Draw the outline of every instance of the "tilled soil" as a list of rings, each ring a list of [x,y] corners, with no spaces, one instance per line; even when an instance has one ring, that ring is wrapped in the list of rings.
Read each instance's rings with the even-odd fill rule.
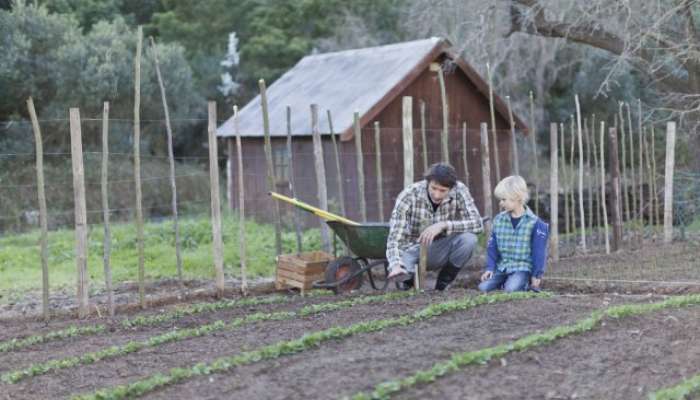
[[[594,310],[617,304],[658,301],[656,296],[586,295],[556,295],[551,298],[528,299],[480,306],[464,311],[452,312],[408,326],[392,328],[323,343],[319,347],[296,354],[233,369],[227,372],[197,378],[150,393],[145,398],[180,399],[260,398],[268,399],[337,398],[371,388],[377,383],[407,375],[446,359],[456,351],[474,350],[513,340],[533,332],[576,321]],[[521,381],[539,385],[532,398],[569,398],[572,393],[586,393],[597,364],[607,364],[604,374],[611,376],[609,391],[618,398],[640,398],[630,392],[614,392],[640,366],[655,369],[652,356],[664,359],[662,371],[667,381],[648,385],[648,390],[671,384],[700,370],[691,360],[700,360],[700,350],[694,339],[700,325],[698,308],[676,310],[619,321],[607,321],[604,328],[542,347],[542,353],[537,349],[506,357],[506,361],[473,367],[441,379],[431,385],[410,389],[400,395],[409,398],[488,398],[490,391],[475,391],[481,386],[497,386],[493,398],[524,398]],[[254,323],[236,329],[167,344],[120,357],[26,379],[16,384],[0,384],[0,399],[29,399],[64,398],[106,387],[129,383],[174,367],[186,367],[285,340],[295,339],[309,332],[376,319],[390,318],[417,311],[430,304],[477,294],[473,291],[454,289],[442,293],[430,291],[412,298],[358,306],[289,320]],[[294,310],[307,304],[335,301],[346,297],[330,298],[297,298],[288,304],[247,307],[194,316],[159,326],[134,330],[120,329],[103,334],[38,345],[22,351],[0,354],[0,371],[14,370],[33,362],[78,355],[114,344],[143,339],[179,327],[202,325],[220,319],[226,320],[260,311]],[[638,343],[637,352],[615,350]],[[504,380],[503,384],[492,382],[495,373]],[[636,354],[639,358],[624,359],[627,353]],[[684,348],[692,348],[685,354],[676,354]],[[603,391],[584,398],[611,398],[595,395]],[[556,397],[570,388],[567,397]],[[600,333],[608,331],[610,335],[600,339]],[[529,354],[537,354],[535,359],[527,358]],[[563,379],[556,371],[564,371]]]
[[[410,298],[378,304],[359,305],[337,311],[296,318],[286,321],[269,321],[246,325],[230,331],[221,331],[206,336],[170,343],[112,359],[25,379],[16,384],[0,386],[0,392],[11,399],[38,398],[59,398],[108,386],[123,384],[157,372],[167,372],[171,367],[189,366],[199,361],[211,361],[223,355],[232,354],[285,340],[295,339],[308,332],[325,329],[339,325],[348,325],[370,319],[390,318],[414,311],[432,303],[463,296],[464,290],[444,293],[431,293]],[[114,343],[118,344],[133,340],[142,340],[148,335],[168,332],[162,328],[158,333],[154,330],[132,332],[128,330],[105,335],[87,336],[66,341],[61,345],[42,345],[33,352],[25,352],[22,356],[10,355],[2,369],[13,370],[34,362],[80,355]],[[189,325],[202,325],[220,319],[222,315],[199,315],[190,317]],[[239,317],[242,311],[238,310],[233,312]]]
[[[470,366],[430,384],[408,390],[396,398],[405,399],[424,399],[428,398],[451,399],[646,399],[649,393],[664,387],[675,385],[682,380],[700,372],[700,306],[688,308],[665,310],[647,315],[630,317],[619,320],[607,319],[605,325],[592,331],[568,337],[551,344],[507,356],[500,360],[493,360],[485,366]]]
[[[428,368],[436,361],[446,358],[457,349],[466,347],[474,350],[517,338],[527,333],[573,321],[589,314],[592,310],[622,301],[619,297],[558,296],[550,299],[534,299],[479,306],[469,310],[446,314],[414,325],[387,329],[377,333],[364,334],[322,345],[317,349],[274,360],[237,368],[227,373],[198,378],[153,393],[147,398],[170,399],[187,399],[191,398],[214,399],[226,398],[305,399],[339,398],[366,389],[370,385],[407,374],[418,369]],[[639,297],[624,301],[640,301]]]
[[[192,315],[150,326],[138,326],[127,328],[123,327],[119,322],[128,317],[155,315],[159,313],[151,311],[123,316],[113,322],[93,318],[88,320],[58,323],[46,326],[40,322],[25,322],[23,336],[43,334],[64,328],[69,325],[82,326],[89,326],[99,324],[107,326],[106,331],[98,334],[78,336],[70,338],[49,341],[31,346],[17,351],[0,353],[0,373],[20,368],[29,364],[70,357],[98,350],[115,345],[122,345],[129,341],[139,341],[168,331],[172,329],[180,329],[196,327],[220,320],[229,321],[236,318],[261,312],[265,313],[297,310],[307,305],[339,301],[351,298],[346,296],[332,297],[327,296],[319,297],[308,297],[290,296],[287,302],[237,307]],[[170,307],[161,311],[161,313],[175,308]]]

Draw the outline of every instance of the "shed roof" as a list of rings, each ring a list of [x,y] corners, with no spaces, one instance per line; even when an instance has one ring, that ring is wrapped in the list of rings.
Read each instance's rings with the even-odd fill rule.
[[[426,39],[374,47],[311,55],[303,58],[291,69],[284,74],[267,89],[271,136],[286,136],[287,129],[286,106],[291,107],[291,131],[294,136],[311,136],[310,104],[319,104],[319,129],[322,134],[330,133],[325,109],[332,112],[334,132],[342,134],[342,139],[347,140],[352,137],[353,113],[358,112],[363,126],[369,122],[441,54],[452,58],[479,90],[488,97],[488,85],[468,63],[450,51],[450,43],[445,39],[434,37]],[[260,137],[264,136],[260,95],[258,95],[239,111],[239,127],[242,137]],[[235,135],[233,116],[217,129],[217,136],[228,137]],[[508,121],[507,107],[498,96],[494,96],[496,111]],[[527,130],[526,125],[515,115],[515,124],[522,130]]]

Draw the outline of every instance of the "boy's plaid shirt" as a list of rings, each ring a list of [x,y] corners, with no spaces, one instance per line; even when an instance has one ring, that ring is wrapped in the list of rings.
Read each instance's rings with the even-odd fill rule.
[[[386,256],[390,266],[399,264],[401,252],[412,245],[416,244],[421,232],[434,223],[447,221],[447,228],[444,232],[447,236],[453,233],[466,232],[479,233],[483,231],[482,220],[468,189],[464,184],[458,181],[434,212],[428,196],[428,183],[425,179],[407,187],[398,195],[390,220],[390,233],[388,237]]]

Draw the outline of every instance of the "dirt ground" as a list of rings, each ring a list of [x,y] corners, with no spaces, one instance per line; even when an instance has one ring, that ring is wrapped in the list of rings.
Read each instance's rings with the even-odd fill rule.
[[[660,250],[651,248],[609,255],[576,255],[551,265],[543,284],[554,293],[552,297],[479,306],[466,311],[453,312],[405,327],[396,327],[324,343],[314,349],[169,386],[144,397],[162,399],[219,399],[223,398],[306,399],[340,398],[371,389],[378,383],[407,376],[448,359],[452,353],[486,348],[586,317],[591,311],[619,304],[659,301],[669,295],[700,291],[697,246],[683,242]],[[434,383],[409,389],[396,397],[410,399],[442,398],[466,399],[620,399],[645,398],[650,391],[677,383],[682,379],[700,373],[700,306],[610,321],[592,331],[477,366],[469,366]],[[430,290],[415,297],[360,306],[281,321],[262,322],[143,350],[129,355],[28,378],[16,384],[0,384],[0,399],[29,399],[64,398],[138,380],[152,374],[228,356],[331,327],[403,315],[446,300],[479,295],[475,290],[480,270],[475,262],[450,290],[441,293]],[[142,312],[133,302],[135,287],[121,287],[123,298],[116,320],[94,314],[86,320],[72,318],[70,300],[66,298],[60,315],[45,324],[35,316],[0,312],[0,340],[52,332],[73,325],[84,326],[104,323],[109,328],[104,333],[54,341],[0,354],[0,374],[33,364],[75,356],[180,329],[246,316],[256,312],[293,311],[310,304],[320,304],[373,293],[366,283],[360,294],[301,297],[291,292],[277,294],[288,297],[281,303],[247,306],[190,316],[150,327],[124,328],[118,323],[122,318],[163,313],[172,308],[201,301],[216,301],[207,282],[190,282],[183,297],[172,280],[151,285],[150,307]],[[643,279],[653,275],[686,284],[670,285]],[[231,290],[227,298],[238,298]]]
[[[268,399],[337,398],[370,388],[377,383],[406,375],[444,360],[453,352],[486,347],[583,318],[593,310],[617,304],[656,301],[660,296],[640,295],[596,295],[566,295],[479,306],[466,311],[448,313],[414,325],[398,327],[324,343],[315,349],[234,369],[228,372],[194,379],[148,394],[146,398],[177,399],[263,398]],[[409,390],[401,395],[410,398],[484,398],[489,392],[475,389],[486,385],[503,367],[509,383],[537,379],[532,398],[543,398],[553,392],[553,396],[579,394],[578,398],[601,385],[608,385],[609,398],[630,398],[620,385],[626,376],[644,367],[655,371],[653,384],[645,384],[642,392],[678,381],[683,376],[698,372],[697,362],[700,348],[695,337],[700,330],[699,308],[671,311],[625,321],[609,321],[604,328],[546,346],[548,350],[533,350],[507,357],[506,368],[500,361],[446,377],[434,384]],[[478,293],[457,288],[441,293],[430,291],[414,297],[377,304],[370,304],[288,320],[263,322],[144,350],[121,357],[26,379],[16,384],[0,384],[0,399],[28,399],[65,398],[104,387],[127,383],[157,372],[167,372],[171,367],[187,366],[284,340],[294,339],[308,332],[375,319],[394,317],[418,310],[434,303]],[[240,308],[194,316],[156,326],[137,329],[116,328],[109,332],[37,345],[16,352],[0,353],[0,373],[14,370],[32,363],[78,355],[131,340],[140,340],[173,329],[201,325],[220,319],[226,320],[260,311],[294,310],[308,304],[327,302],[337,297],[293,297],[288,303]],[[494,398],[523,398],[520,384],[498,385]],[[603,368],[595,386],[586,380]],[[23,328],[42,331],[43,327],[36,323]],[[558,379],[565,385],[553,384],[550,379]],[[533,375],[532,370],[537,367],[542,373]],[[637,370],[631,369],[630,364],[640,365]],[[643,375],[637,382],[645,382]]]

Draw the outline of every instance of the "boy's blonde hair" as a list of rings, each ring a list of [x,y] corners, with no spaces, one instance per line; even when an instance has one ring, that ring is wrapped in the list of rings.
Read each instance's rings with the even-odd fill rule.
[[[494,190],[494,195],[500,199],[511,199],[520,201],[522,204],[526,204],[529,199],[529,191],[525,180],[520,176],[516,175],[512,175],[501,180],[496,186]]]

